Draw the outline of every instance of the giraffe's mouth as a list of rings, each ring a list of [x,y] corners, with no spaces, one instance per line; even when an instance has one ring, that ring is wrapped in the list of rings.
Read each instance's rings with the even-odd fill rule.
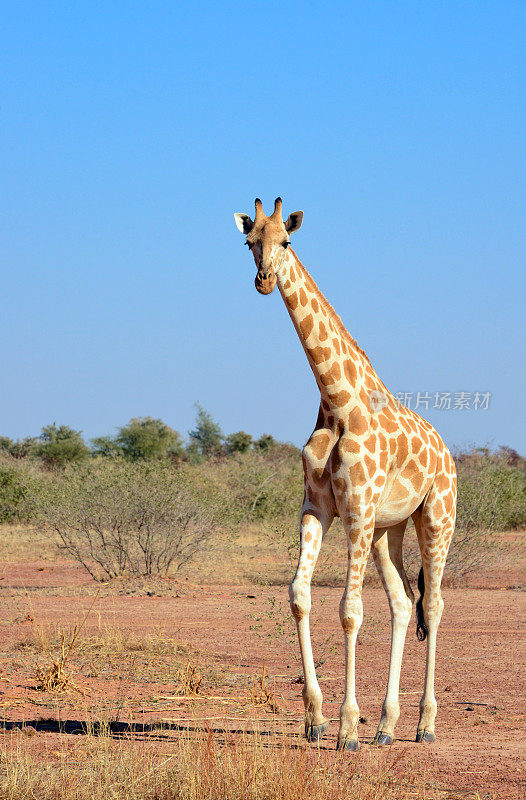
[[[263,277],[258,273],[255,279],[255,286],[258,292],[264,295],[267,295],[271,293],[275,287],[277,279],[275,273],[272,272]]]

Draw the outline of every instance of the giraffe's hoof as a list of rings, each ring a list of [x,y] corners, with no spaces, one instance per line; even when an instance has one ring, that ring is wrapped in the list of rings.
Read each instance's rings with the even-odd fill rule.
[[[417,743],[433,743],[436,739],[434,732],[423,729],[417,731],[416,740]]]
[[[341,739],[338,736],[337,746],[336,750],[344,750],[354,752],[358,751],[360,748],[360,744],[358,740],[345,738]]]
[[[373,740],[372,744],[378,746],[382,746],[391,745],[394,740],[392,736],[382,731],[377,731]]]
[[[330,723],[326,722],[319,725],[314,725],[307,723],[305,725],[305,733],[307,740],[311,743],[317,742],[322,739]]]

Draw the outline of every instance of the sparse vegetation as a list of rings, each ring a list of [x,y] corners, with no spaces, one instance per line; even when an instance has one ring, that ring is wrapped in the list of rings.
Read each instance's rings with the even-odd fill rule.
[[[216,525],[213,504],[188,477],[187,471],[172,469],[169,463],[143,462],[132,464],[124,460],[101,460],[79,466],[67,468],[63,475],[53,476],[39,486],[33,497],[35,518],[44,527],[55,532],[59,548],[78,561],[96,580],[114,578],[127,573],[135,575],[166,575],[188,563],[204,545]]]
[[[159,419],[134,418],[115,435],[92,440],[91,458],[79,432],[65,426],[48,425],[39,439],[15,443],[6,437],[0,437],[0,522],[35,521],[41,531],[54,531],[59,547],[76,559],[97,579],[129,575],[171,575],[197,557],[213,531],[215,549],[245,534],[248,525],[261,544],[280,549],[284,569],[260,579],[281,582],[290,579],[290,570],[296,555],[298,516],[304,486],[299,449],[277,441],[268,433],[255,440],[243,430],[225,436],[210,414],[197,404],[196,420],[186,445],[179,434]],[[503,447],[496,451],[478,447],[456,453],[459,493],[456,531],[447,564],[446,580],[454,581],[478,570],[495,556],[495,533],[526,526],[526,460],[512,449]],[[327,583],[341,582],[340,572],[327,562],[325,544],[313,581]],[[409,574],[416,573],[421,559],[410,525],[405,547]],[[245,573],[253,580],[260,580],[257,570]],[[338,536],[339,522],[333,526]]]

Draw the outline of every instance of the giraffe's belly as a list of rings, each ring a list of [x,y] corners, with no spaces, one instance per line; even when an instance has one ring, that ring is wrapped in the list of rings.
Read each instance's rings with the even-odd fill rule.
[[[399,472],[390,485],[388,484],[378,502],[375,511],[375,527],[390,527],[407,519],[420,505],[428,492],[434,478],[431,474],[421,476],[420,484],[416,490],[412,483],[403,479]]]
[[[407,519],[419,506],[423,498],[419,498],[409,502],[392,501],[387,500],[375,509],[375,527],[391,527]]]

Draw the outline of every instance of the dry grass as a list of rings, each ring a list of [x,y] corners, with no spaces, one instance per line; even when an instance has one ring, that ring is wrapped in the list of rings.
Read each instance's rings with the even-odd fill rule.
[[[44,560],[54,561],[57,556],[55,548],[51,545],[49,537],[29,524],[1,524],[2,535],[0,539],[0,561],[25,561]]]
[[[36,673],[37,689],[44,692],[51,692],[60,693],[71,687],[83,695],[82,689],[75,685],[66,671],[67,662],[79,639],[79,635],[83,629],[97,599],[97,596],[95,596],[80,625],[75,624],[66,647],[66,638],[64,634],[61,635],[60,646],[60,653],[58,659],[49,666],[43,667],[37,667]],[[32,614],[31,618],[34,622],[34,617]]]
[[[273,692],[267,684],[266,681],[266,665],[264,664],[261,676],[254,678],[253,685],[250,696],[250,701],[253,706],[262,708],[267,707],[274,714],[280,714],[280,708]]]
[[[81,691],[71,680],[69,675],[66,671],[66,665],[77,635],[79,631],[75,625],[73,636],[67,648],[65,642],[65,637],[62,635],[60,654],[57,660],[50,665],[44,667],[38,666],[36,670],[36,679],[37,683],[36,687],[39,691],[60,693],[64,691],[68,688],[74,688],[81,693]]]
[[[198,665],[188,661],[185,665],[178,669],[176,675],[176,685],[174,694],[187,697],[199,694],[203,680],[203,676],[199,672]]]
[[[129,653],[143,653],[149,655],[161,655],[172,656],[186,652],[188,648],[182,645],[178,640],[161,630],[140,637],[131,631],[122,630],[115,624],[108,624],[99,618],[97,627],[87,627],[84,623],[68,626],[64,629],[60,625],[39,623],[32,612],[26,616],[26,621],[32,622],[32,628],[28,636],[14,646],[15,650],[32,650],[36,653],[51,654],[61,650],[64,640],[68,641],[69,656],[73,652],[78,656],[88,656],[97,653],[102,660],[112,656],[123,656]]]
[[[403,752],[383,759],[371,752],[354,757],[298,746],[293,738],[280,734],[271,738],[261,733],[236,735],[207,731],[194,734],[186,732],[166,741],[162,747],[153,748],[149,743],[114,741],[107,735],[82,737],[82,741],[64,743],[61,748],[36,755],[34,744],[39,736],[29,739],[17,733],[4,735],[3,752],[0,763],[0,800],[27,800],[37,797],[41,800],[175,800],[297,800],[316,796],[316,800],[404,800],[445,796],[408,771]]]

